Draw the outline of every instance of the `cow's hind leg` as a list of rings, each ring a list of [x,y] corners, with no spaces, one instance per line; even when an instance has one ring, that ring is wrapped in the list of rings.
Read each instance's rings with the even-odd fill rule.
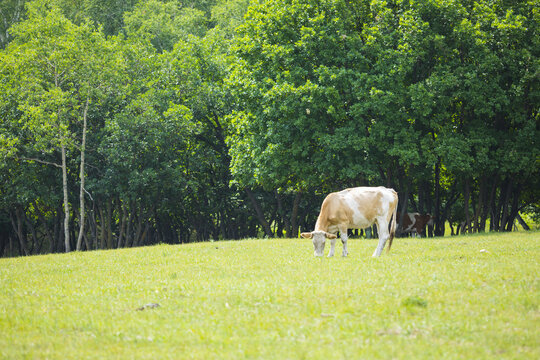
[[[342,256],[345,257],[348,255],[347,240],[348,241],[347,229],[343,229],[345,230],[340,230],[340,235],[343,247],[343,249]]]
[[[381,254],[384,248],[386,241],[388,240],[389,236],[381,235],[379,235],[379,240],[378,245],[372,256],[373,257],[379,257]]]
[[[389,234],[388,227],[388,222],[384,219],[377,219],[377,228],[379,236],[379,240],[378,245],[372,256],[373,257],[379,257],[381,254],[384,248],[386,242],[390,236]]]

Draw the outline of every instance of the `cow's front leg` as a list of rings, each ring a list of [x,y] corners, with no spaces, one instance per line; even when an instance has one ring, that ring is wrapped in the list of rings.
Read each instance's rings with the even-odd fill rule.
[[[343,247],[343,249],[342,256],[345,257],[348,255],[347,241],[348,241],[347,231],[343,231],[345,232],[341,232],[341,239]]]
[[[335,252],[335,250],[336,238],[332,238],[331,240],[330,238],[330,244],[331,246],[330,251],[328,255],[328,257],[333,257]]]

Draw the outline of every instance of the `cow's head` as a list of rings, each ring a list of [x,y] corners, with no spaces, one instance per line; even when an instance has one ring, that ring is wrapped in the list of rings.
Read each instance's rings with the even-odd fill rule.
[[[331,239],[335,239],[337,236],[333,234],[323,231],[315,231],[311,232],[301,233],[302,238],[312,238],[314,247],[314,255],[317,257],[322,257],[324,254],[324,250],[326,239],[327,238]]]

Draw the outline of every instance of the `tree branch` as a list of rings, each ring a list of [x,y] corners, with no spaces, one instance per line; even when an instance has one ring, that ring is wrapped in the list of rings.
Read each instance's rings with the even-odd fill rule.
[[[21,160],[31,162],[35,162],[47,165],[55,166],[56,167],[61,168],[63,167],[59,164],[42,160],[35,158],[20,157],[16,157],[17,160]]]

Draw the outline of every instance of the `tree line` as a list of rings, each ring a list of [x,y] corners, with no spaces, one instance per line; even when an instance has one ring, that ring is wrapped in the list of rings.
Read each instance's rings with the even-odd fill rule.
[[[399,192],[401,212],[416,211],[435,215],[435,235],[444,235],[446,221],[466,232],[510,231],[523,212],[538,220],[540,179],[539,112],[539,10],[534,1],[468,0],[379,1],[317,0],[159,0],[139,1],[83,0],[77,3],[61,0],[9,0],[0,5],[0,251],[1,257],[76,250],[106,249],[157,244],[267,236],[297,237],[299,230],[312,228],[325,194],[351,186],[391,186]]]

